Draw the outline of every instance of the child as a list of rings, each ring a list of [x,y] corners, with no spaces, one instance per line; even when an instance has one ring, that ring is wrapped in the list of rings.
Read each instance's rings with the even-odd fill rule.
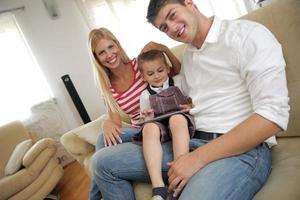
[[[161,170],[162,158],[162,148],[161,143],[172,139],[174,158],[175,159],[184,154],[189,152],[189,139],[193,136],[195,129],[193,117],[187,113],[182,112],[182,113],[172,115],[169,117],[158,121],[148,122],[143,125],[142,130],[136,138],[142,139],[144,156],[145,160],[152,184],[152,200],[166,200],[167,193],[163,179]],[[155,50],[152,50],[142,53],[138,57],[138,66],[143,78],[148,84],[147,90],[144,90],[140,98],[141,120],[148,120],[166,113],[165,112],[183,109],[191,108],[191,105],[188,105],[187,97],[183,95],[179,89],[182,88],[181,80],[179,76],[173,78],[169,77],[170,67],[167,63],[164,55],[161,51]],[[174,104],[179,99],[184,105]],[[167,100],[160,99],[165,96]],[[179,98],[172,97],[170,96],[179,96]],[[165,100],[167,104],[162,104]],[[182,102],[181,100],[185,98]]]

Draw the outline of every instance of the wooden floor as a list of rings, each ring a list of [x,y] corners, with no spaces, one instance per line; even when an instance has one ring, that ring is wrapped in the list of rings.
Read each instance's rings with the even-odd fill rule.
[[[83,167],[76,161],[74,161],[66,166],[65,168],[64,166],[64,174],[60,181],[57,185],[53,192],[55,194],[59,194],[61,198],[61,200],[87,200],[88,198],[88,194],[90,186],[90,180],[89,178],[84,171]]]

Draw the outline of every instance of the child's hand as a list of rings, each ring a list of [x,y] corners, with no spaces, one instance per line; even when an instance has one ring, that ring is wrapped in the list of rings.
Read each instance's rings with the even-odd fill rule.
[[[188,103],[186,104],[182,104],[178,106],[183,110],[189,110],[193,108],[192,100],[189,96],[188,99]]]
[[[149,108],[151,109],[145,109],[145,110],[141,112],[140,119],[140,121],[145,121],[151,119],[155,118],[154,117],[154,113],[153,109]]]
[[[191,104],[182,104],[178,106],[183,110],[188,110],[192,109],[193,105]]]

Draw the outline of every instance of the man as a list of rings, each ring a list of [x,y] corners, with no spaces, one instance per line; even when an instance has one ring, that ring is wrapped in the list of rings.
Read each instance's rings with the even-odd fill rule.
[[[188,44],[184,52],[182,65],[183,71],[189,90],[189,94],[195,103],[195,107],[191,112],[195,116],[197,130],[216,133],[222,133],[223,135],[172,162],[169,172],[170,189],[175,189],[175,195],[180,193],[191,177],[196,176],[191,180],[199,184],[198,188],[190,186],[199,193],[196,199],[251,199],[260,188],[266,180],[270,169],[269,148],[262,150],[264,145],[260,145],[266,140],[271,145],[276,143],[274,135],[287,127],[289,112],[284,61],[280,45],[269,31],[263,26],[253,22],[239,20],[233,21],[221,21],[216,18],[208,18],[201,14],[192,0],[151,0],[149,5],[147,18],[153,25],[173,39]],[[204,183],[211,178],[204,174],[208,171],[213,173],[213,169],[216,174],[225,172],[227,177],[218,176],[211,185]],[[216,187],[212,184],[218,185],[220,181],[224,184],[222,189],[215,188],[217,192],[221,192],[224,197],[217,196],[220,194],[204,194],[210,190],[205,187]],[[264,152],[266,156],[255,155],[253,162],[243,160],[245,156],[255,150]],[[248,166],[257,168],[248,171],[242,162],[247,162]],[[263,159],[257,166],[256,158]],[[210,197],[203,198],[203,194]],[[203,183],[203,189],[199,183]],[[276,91],[280,91],[277,96]]]
[[[281,46],[270,32],[260,24],[243,20],[227,21],[222,21],[217,18],[208,18],[201,14],[192,0],[151,0],[149,4],[147,18],[155,27],[164,32],[172,39],[188,44],[183,55],[182,72],[185,77],[189,95],[193,99],[194,107],[191,111],[195,118],[197,131],[196,138],[191,140],[190,146],[195,150],[176,159],[166,165],[172,158],[171,144],[167,143],[163,145],[164,154],[163,163],[163,172],[168,171],[169,190],[181,200],[220,200],[224,199],[237,200],[242,200],[252,199],[256,192],[263,186],[269,175],[271,168],[271,156],[269,146],[276,144],[275,134],[287,128],[289,110],[285,71],[285,64],[282,53]],[[101,190],[105,200],[116,199],[135,199],[130,181],[135,180],[142,181],[149,180],[142,157],[141,149],[128,143],[120,145],[112,149],[108,149],[101,153],[102,159],[98,159],[96,175],[101,185]]]

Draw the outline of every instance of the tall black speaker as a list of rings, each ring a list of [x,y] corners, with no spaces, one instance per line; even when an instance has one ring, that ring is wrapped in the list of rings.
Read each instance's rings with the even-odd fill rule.
[[[66,75],[62,76],[61,78],[72,100],[77,110],[81,117],[81,118],[85,124],[91,121],[91,120],[80,98],[75,87],[74,86],[70,77],[67,73]]]

